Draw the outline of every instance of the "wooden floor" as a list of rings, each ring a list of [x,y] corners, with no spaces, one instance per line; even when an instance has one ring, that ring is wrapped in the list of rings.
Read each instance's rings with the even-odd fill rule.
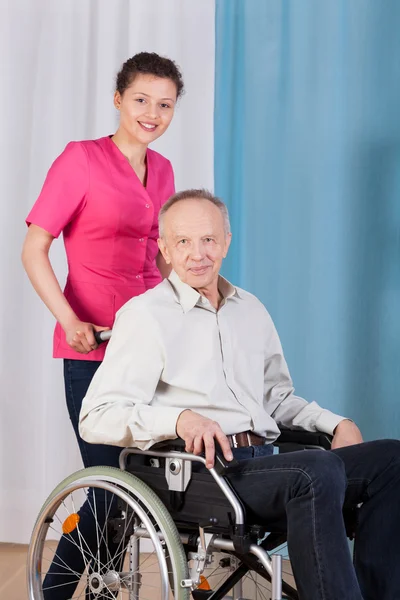
[[[27,546],[15,544],[0,544],[0,600],[28,600],[27,596],[26,579],[26,566]],[[290,576],[286,579],[293,585],[293,580]],[[253,594],[251,592],[246,596],[250,598]],[[153,600],[159,600],[156,594]],[[212,568],[208,569],[211,573]],[[205,574],[209,574],[206,570]],[[265,598],[265,595],[260,596]]]
[[[25,561],[26,563],[27,546],[14,544],[0,544],[0,600],[27,600],[26,580]]]

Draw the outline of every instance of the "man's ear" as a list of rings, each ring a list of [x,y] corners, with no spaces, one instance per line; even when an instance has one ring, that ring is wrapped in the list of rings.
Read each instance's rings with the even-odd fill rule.
[[[230,245],[232,237],[232,233],[228,233],[225,238],[225,246],[223,256],[223,258],[226,258]]]
[[[167,264],[171,264],[171,262],[167,248],[165,243],[163,239],[159,237],[157,241],[159,249],[166,263]]]

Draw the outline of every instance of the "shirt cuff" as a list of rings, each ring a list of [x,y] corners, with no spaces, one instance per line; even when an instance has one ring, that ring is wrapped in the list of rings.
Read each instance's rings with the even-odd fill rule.
[[[173,439],[177,437],[176,426],[177,421],[181,413],[186,409],[171,407],[155,407],[154,410],[155,413],[153,425],[153,437],[157,439]]]
[[[319,431],[333,436],[334,434],[333,432],[339,423],[344,420],[348,420],[347,418],[336,414],[324,409],[318,417],[315,425],[317,430]]]

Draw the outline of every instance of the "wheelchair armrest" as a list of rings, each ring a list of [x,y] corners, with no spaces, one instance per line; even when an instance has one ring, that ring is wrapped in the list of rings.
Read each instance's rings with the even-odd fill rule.
[[[220,445],[215,441],[216,450],[215,457],[215,462],[214,467],[219,476],[225,476],[227,470],[235,467],[240,463],[234,458],[230,461],[226,460],[221,449]]]
[[[321,432],[311,432],[300,430],[281,429],[281,434],[273,444],[279,447],[293,447],[293,450],[297,449],[318,448],[322,448],[326,450],[331,450],[332,436]]]
[[[215,439],[215,447],[216,447],[214,468],[218,475],[223,476],[228,468],[231,468],[237,465],[237,461],[234,459],[231,461],[227,461],[224,457],[220,446]],[[151,450],[163,450],[178,451],[184,453],[185,451],[185,441],[180,438],[175,438],[177,439],[163,441],[156,444],[151,447]],[[200,456],[204,457],[204,452]]]
[[[179,437],[174,439],[168,439],[157,443],[153,445],[150,449],[155,451],[160,450],[170,450],[184,452],[185,450],[185,441]]]

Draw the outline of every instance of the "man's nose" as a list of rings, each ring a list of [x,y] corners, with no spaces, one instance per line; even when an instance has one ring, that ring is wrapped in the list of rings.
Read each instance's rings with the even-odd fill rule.
[[[204,246],[200,241],[199,243],[195,243],[192,245],[191,252],[191,258],[194,260],[199,261],[203,260],[205,254],[204,251]]]

